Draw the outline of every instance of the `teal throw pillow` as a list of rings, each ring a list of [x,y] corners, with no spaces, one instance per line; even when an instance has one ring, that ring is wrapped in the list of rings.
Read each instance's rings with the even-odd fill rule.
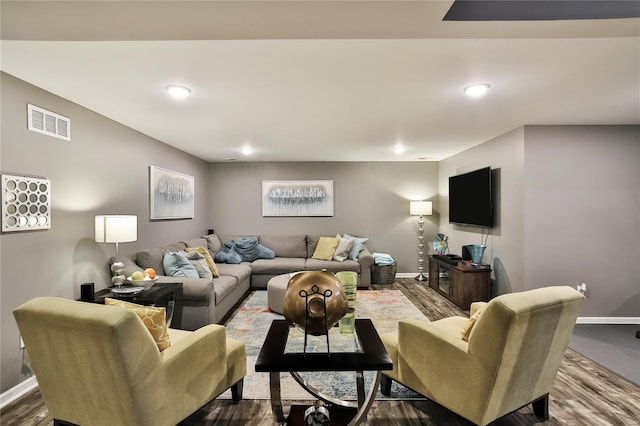
[[[163,265],[166,276],[193,278],[200,278],[198,272],[185,255],[178,252],[167,251],[164,255],[163,260]]]
[[[364,248],[366,243],[368,242],[368,238],[360,238],[351,236],[347,234],[343,234],[342,238],[354,240],[353,245],[349,253],[348,258],[352,260],[357,260],[360,253]]]

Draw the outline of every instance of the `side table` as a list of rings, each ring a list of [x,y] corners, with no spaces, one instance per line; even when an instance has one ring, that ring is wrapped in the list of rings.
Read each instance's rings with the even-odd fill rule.
[[[355,337],[358,346],[353,350],[327,353],[325,352],[305,353],[287,350],[287,342],[291,326],[286,320],[273,320],[255,365],[255,372],[268,372],[270,381],[270,397],[273,415],[277,423],[292,425],[302,425],[304,412],[307,407],[295,406],[285,407],[281,397],[280,374],[288,371],[298,384],[313,396],[327,404],[333,418],[332,425],[338,424],[352,426],[358,425],[367,420],[366,416],[375,398],[382,371],[393,369],[393,363],[370,319],[355,319]],[[306,371],[354,371],[356,377],[357,401],[345,401],[323,393],[306,381],[299,373]],[[366,392],[363,371],[375,371],[375,378]]]
[[[176,301],[177,295],[182,292],[182,283],[155,283],[153,287],[144,290],[136,295],[130,296],[116,294],[111,291],[112,287],[101,290],[95,293],[94,298],[94,303],[103,304],[106,297],[122,300],[142,305],[164,307],[166,308],[166,315],[167,327],[172,324],[173,317],[177,310]],[[179,328],[181,324],[177,323],[173,328]],[[175,317],[180,318],[181,314]]]

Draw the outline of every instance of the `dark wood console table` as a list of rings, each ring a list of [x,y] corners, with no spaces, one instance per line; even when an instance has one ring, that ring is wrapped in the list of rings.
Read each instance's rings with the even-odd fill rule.
[[[489,301],[491,294],[491,268],[479,268],[462,266],[461,264],[453,265],[430,256],[429,259],[429,286],[440,293],[459,307],[464,310],[469,310],[471,303],[477,301]]]

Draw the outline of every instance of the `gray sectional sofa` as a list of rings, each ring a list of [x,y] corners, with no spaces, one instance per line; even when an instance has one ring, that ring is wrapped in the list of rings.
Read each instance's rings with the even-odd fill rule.
[[[175,277],[164,276],[163,258],[165,251],[179,251],[189,247],[206,247],[213,259],[226,242],[251,235],[225,235],[213,234],[198,238],[174,243],[166,246],[139,251],[120,259],[125,265],[125,274],[129,276],[136,271],[151,267],[155,269],[159,282],[183,282],[182,294],[177,296],[175,317],[176,325],[183,329],[192,330],[211,323],[220,323],[230,311],[243,297],[249,289],[266,289],[268,280],[277,275],[305,270],[354,271],[358,273],[359,279],[358,288],[369,288],[371,281],[371,268],[373,257],[366,247],[360,252],[357,260],[331,261],[312,259],[320,235],[254,235],[260,244],[274,251],[275,259],[257,259],[251,262],[244,262],[237,264],[215,263],[220,276],[212,279]]]

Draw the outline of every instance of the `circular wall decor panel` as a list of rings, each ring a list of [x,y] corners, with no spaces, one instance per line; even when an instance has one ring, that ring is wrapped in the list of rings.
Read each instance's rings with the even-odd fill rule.
[[[22,231],[44,229],[49,229],[51,225],[50,207],[51,203],[50,190],[50,181],[46,179],[11,175],[1,175],[2,187],[2,232]]]

